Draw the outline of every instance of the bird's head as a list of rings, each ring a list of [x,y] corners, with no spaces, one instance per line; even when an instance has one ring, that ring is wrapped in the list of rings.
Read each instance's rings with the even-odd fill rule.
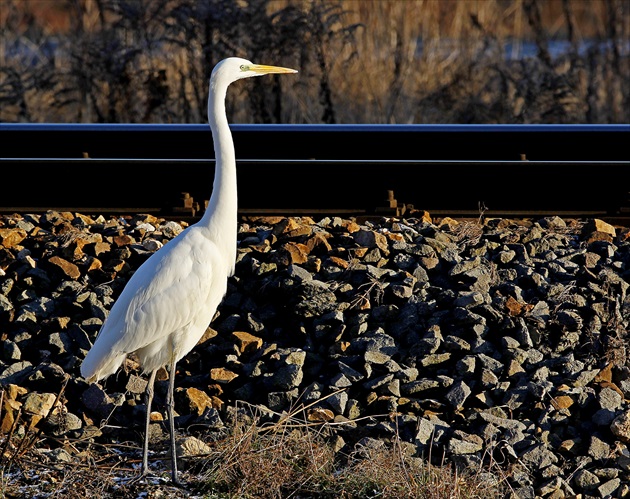
[[[211,80],[223,80],[228,82],[232,82],[240,79],[268,74],[297,73],[297,70],[283,67],[255,64],[245,59],[234,57],[221,60],[215,67],[212,72]]]

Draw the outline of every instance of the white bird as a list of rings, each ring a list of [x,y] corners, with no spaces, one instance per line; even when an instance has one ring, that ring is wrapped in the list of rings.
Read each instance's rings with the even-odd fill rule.
[[[297,73],[294,69],[256,64],[242,58],[228,58],[215,65],[209,82],[208,119],[212,133],[216,162],[213,187],[208,207],[200,221],[185,230],[147,259],[132,276],[112,308],[97,337],[81,366],[81,375],[90,382],[103,379],[116,372],[129,354],[136,353],[143,370],[149,376],[146,392],[146,414],[142,469],[142,477],[148,473],[148,431],[155,378],[158,368],[169,367],[169,377],[167,403],[173,483],[179,484],[173,419],[175,366],[199,341],[213,317],[227,290],[227,279],[234,273],[237,241],[237,177],[234,145],[225,110],[225,99],[228,86],[239,79],[275,73]]]

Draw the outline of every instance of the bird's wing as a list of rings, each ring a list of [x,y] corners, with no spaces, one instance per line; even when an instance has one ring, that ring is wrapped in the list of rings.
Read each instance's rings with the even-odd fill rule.
[[[209,315],[208,323],[216,310],[207,310],[214,302],[218,303],[225,293],[228,278],[221,269],[220,258],[216,246],[199,231],[189,230],[164,246],[161,250],[150,257],[136,272],[129,281],[113,307],[96,341],[104,341],[112,350],[128,353],[132,352],[198,321],[199,313]],[[220,295],[217,300],[214,295]]]

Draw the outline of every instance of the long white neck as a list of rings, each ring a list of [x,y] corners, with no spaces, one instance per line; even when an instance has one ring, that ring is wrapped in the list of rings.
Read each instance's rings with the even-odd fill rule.
[[[217,242],[223,255],[233,271],[236,254],[237,224],[237,177],[234,145],[225,110],[225,98],[227,90],[227,85],[211,80],[208,105],[208,120],[211,128],[216,161],[213,188],[208,207],[199,223],[210,230],[212,239]]]

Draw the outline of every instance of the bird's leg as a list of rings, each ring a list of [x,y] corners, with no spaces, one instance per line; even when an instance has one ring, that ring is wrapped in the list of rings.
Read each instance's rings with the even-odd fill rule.
[[[145,432],[143,445],[142,476],[146,476],[148,473],[148,455],[149,433],[150,418],[152,401],[154,393],[154,384],[157,372],[157,369],[151,372],[145,392],[146,398]]]
[[[175,437],[175,429],[173,413],[174,413],[174,393],[175,367],[176,361],[174,360],[170,363],[169,374],[169,382],[167,398],[167,416],[169,421],[170,439],[171,466],[172,468],[172,480],[173,484],[180,486],[182,485],[178,478],[177,463],[177,455]]]

